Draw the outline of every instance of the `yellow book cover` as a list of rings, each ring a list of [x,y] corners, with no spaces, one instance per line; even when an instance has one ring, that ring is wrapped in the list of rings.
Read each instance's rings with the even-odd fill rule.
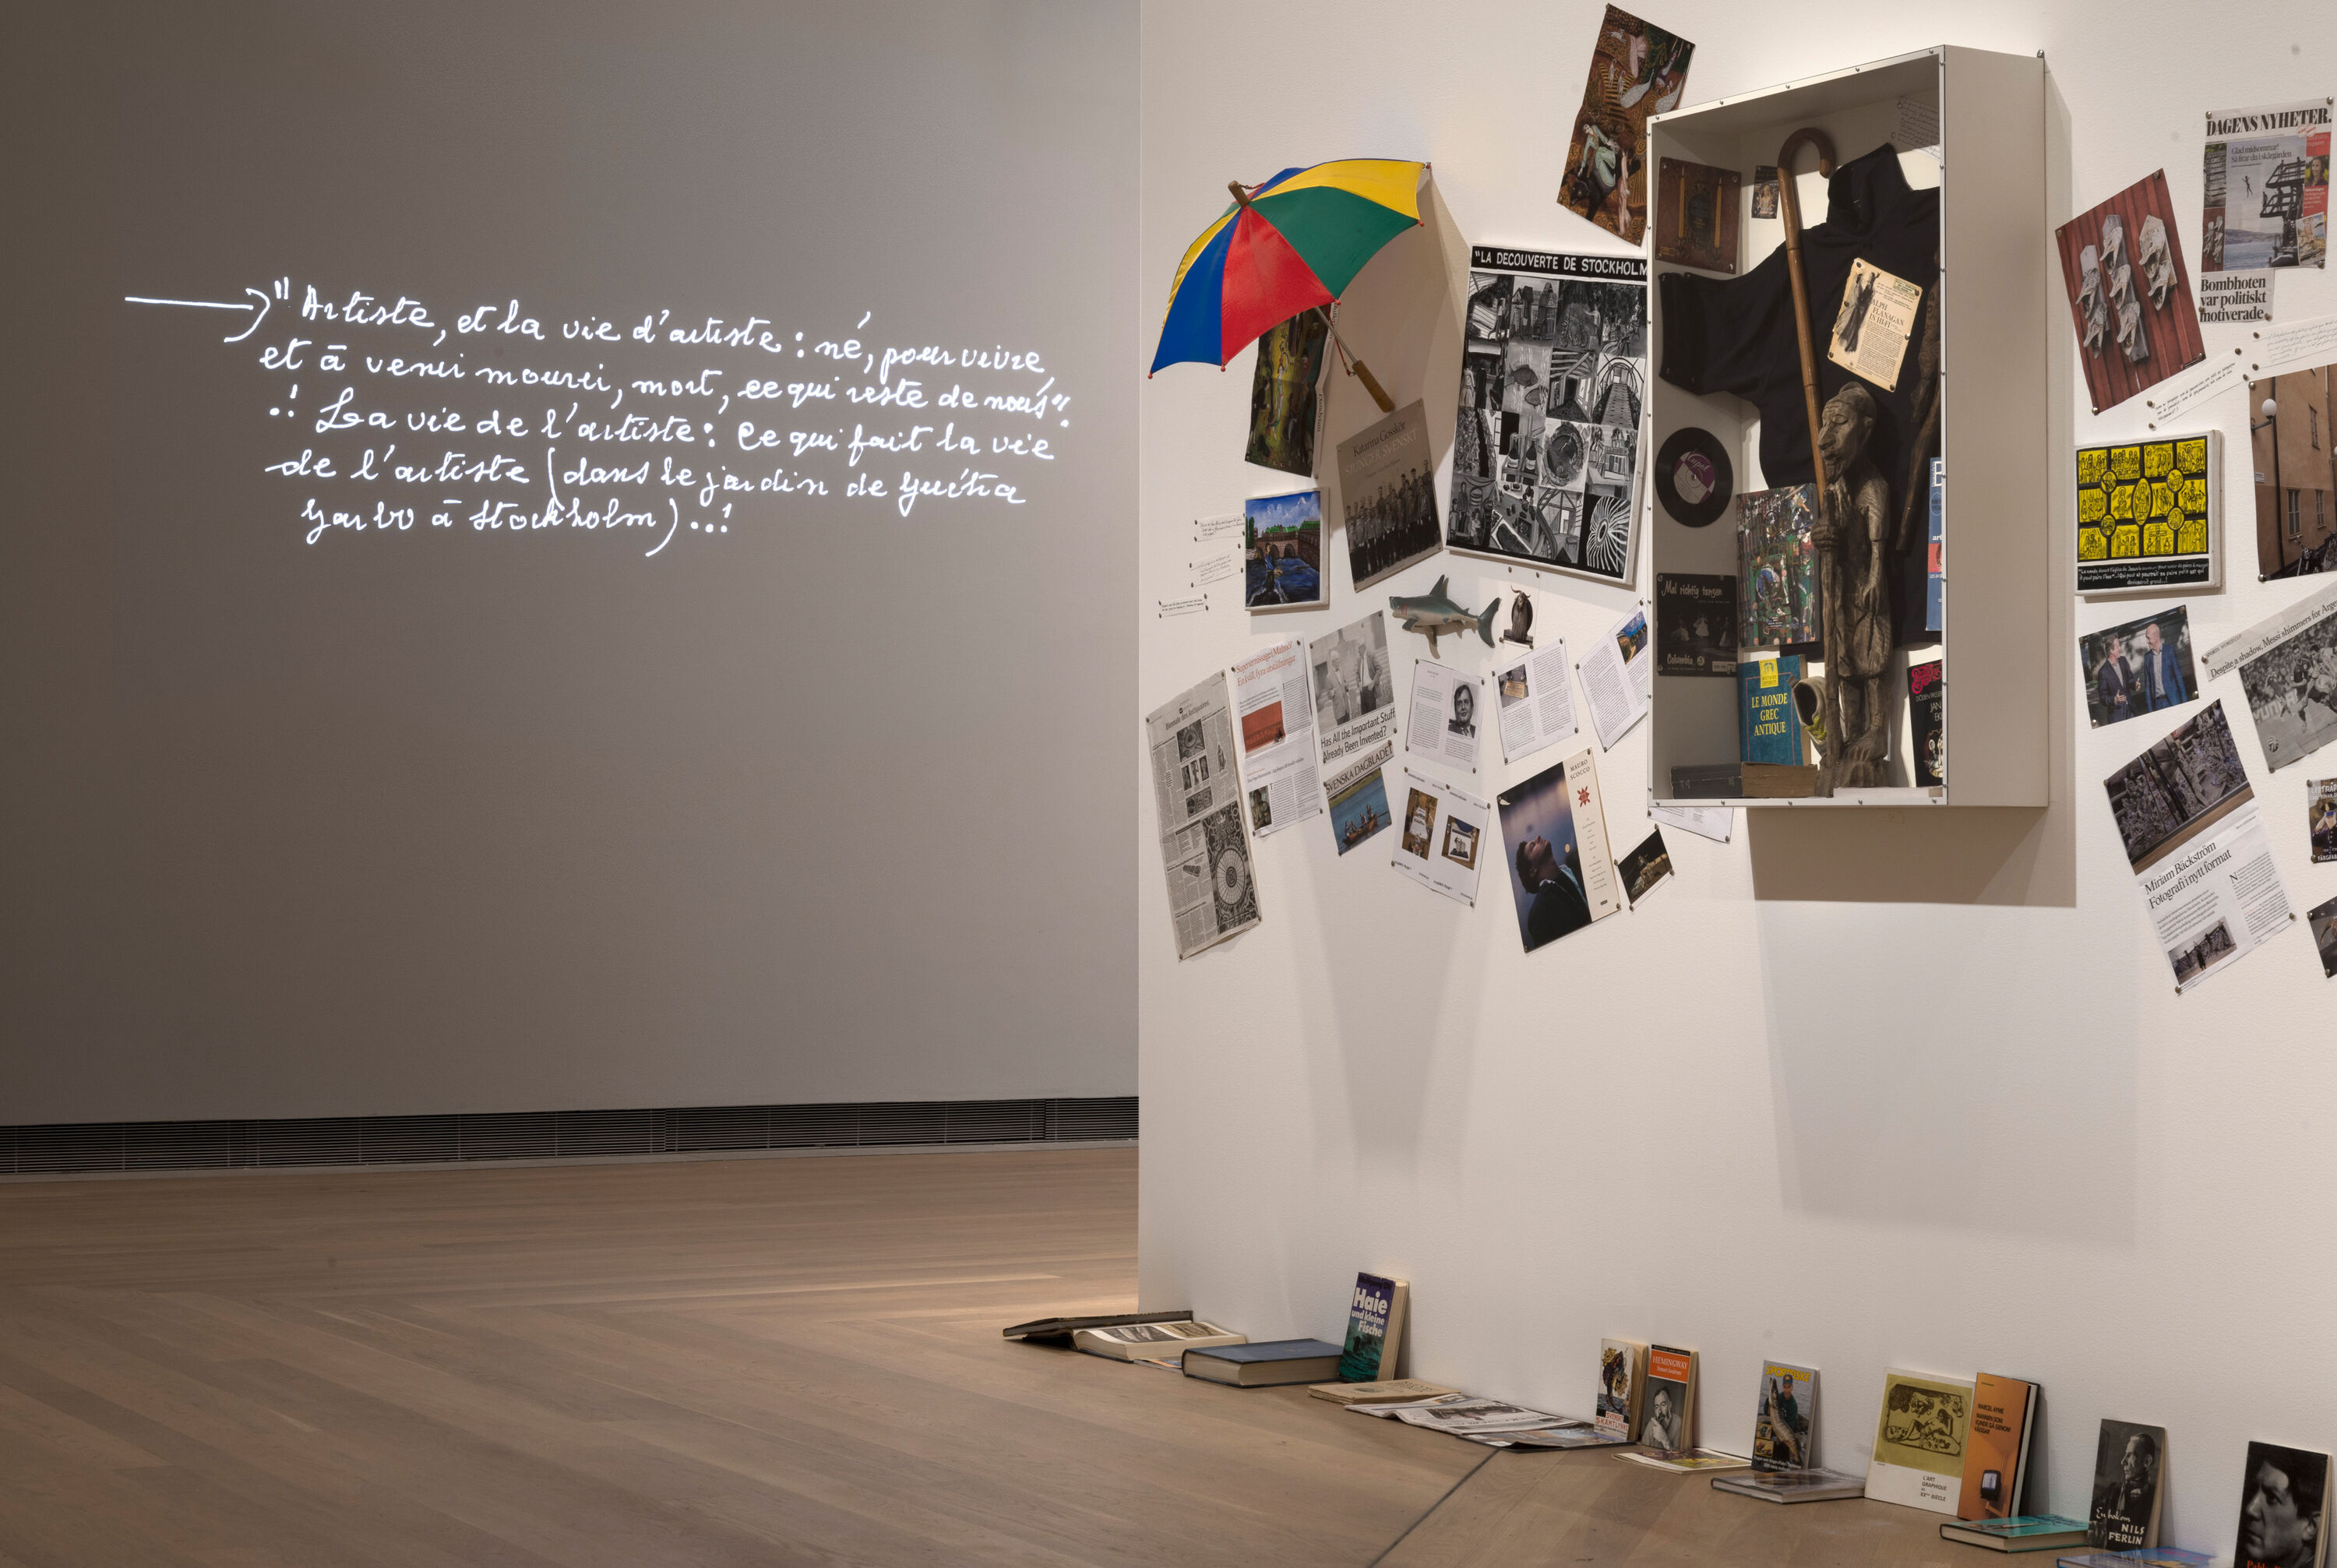
[[[1886,1375],[1865,1495],[1951,1515],[1956,1513],[1969,1436],[1974,1384],[1970,1380],[1888,1369]]]

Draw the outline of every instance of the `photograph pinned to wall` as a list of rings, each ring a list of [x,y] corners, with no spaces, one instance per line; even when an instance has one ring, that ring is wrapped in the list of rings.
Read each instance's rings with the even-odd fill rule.
[[[1491,681],[1496,722],[1505,761],[1513,763],[1549,746],[1572,740],[1579,730],[1566,645],[1553,632],[1546,632],[1530,651],[1507,642],[1498,644]],[[1518,603],[1527,605],[1529,623],[1537,618],[1531,612],[1534,596],[1525,590],[1512,590],[1512,615]]]
[[[1641,413],[1644,407],[1648,353],[1646,260],[1638,257],[1596,257],[1480,246],[1472,247],[1446,544],[1453,547],[1610,583],[1628,582],[1635,567]]]
[[[1405,799],[1403,827],[1392,858],[1395,869],[1431,890],[1473,906],[1487,834],[1494,819],[1490,804],[1439,779],[1405,767],[1401,779]]]
[[[1528,953],[1617,912],[1621,904],[1608,846],[1603,809],[1591,753],[1586,749],[1497,796],[1497,802],[1514,906],[1524,949]]]
[[[1413,667],[1409,716],[1404,731],[1404,750],[1409,756],[1429,760],[1458,772],[1476,775],[1483,701],[1482,682],[1465,672],[1430,660],[1417,660]]]
[[[2218,540],[2222,505],[2221,433],[2212,432],[2081,447],[2075,454],[2078,527],[2077,581],[2079,593],[2102,596],[2220,585]]]
[[[2329,157],[2331,150],[2332,104],[2325,98],[2226,112],[2207,112],[2203,165],[2203,215],[2200,271],[2205,274],[2325,267],[2328,232]]]
[[[1650,704],[1652,671],[1656,661],[1651,650],[1651,633],[1644,604],[1628,610],[1604,635],[1591,642],[1579,671],[1600,747],[1609,750],[1646,715]]]
[[[1359,589],[1434,553],[1442,542],[1433,484],[1433,465],[1423,403],[1416,401],[1384,416],[1337,447],[1342,522],[1345,530],[1353,584]]]
[[[2325,364],[2251,381],[2248,393],[2259,573],[2265,579],[2313,575],[2337,567],[2337,434],[2331,426],[2332,378],[2337,368]]]
[[[1383,771],[1379,766],[1354,771],[1352,777],[1335,779],[1328,807],[1336,850],[1343,857],[1388,827],[1392,819]]]
[[[1223,672],[1217,672],[1146,717],[1147,733],[1154,781],[1158,828],[1179,959],[1190,957],[1257,925],[1260,919],[1249,843],[1239,799],[1233,719]]]
[[[1647,225],[1647,119],[1680,106],[1694,44],[1609,4],[1602,19],[1581,103],[1574,118],[1559,203],[1636,246],[1643,241]]]
[[[1821,637],[1821,612],[1817,576],[1818,559],[1812,536],[1817,519],[1815,485],[1801,485],[1744,494],[1738,497],[1739,617],[1738,642],[1743,649],[1778,649],[1815,646]]]
[[[1944,682],[1942,660],[1912,662],[1907,670],[1909,725],[1912,740],[1911,760],[1916,786],[1928,788],[1945,784]]]
[[[1243,750],[1241,768],[1252,832],[1261,838],[1309,818],[1321,810],[1314,730],[1315,713],[1307,681],[1305,645],[1296,639],[1276,643],[1238,662],[1233,669],[1234,700]]]
[[[1510,591],[1496,644],[1496,652],[1506,655],[1521,650],[1530,653],[1536,647],[1534,626],[1539,611],[1531,592],[1519,587]]]
[[[1659,885],[1672,877],[1673,868],[1660,829],[1656,828],[1617,864],[1617,879],[1633,909]]]
[[[1325,600],[1320,573],[1322,529],[1321,495],[1315,489],[1248,499],[1243,507],[1246,605],[1253,610],[1321,605]]]
[[[2195,700],[2198,691],[2186,606],[2176,605],[2080,638],[2079,661],[2092,726],[2097,728]]]
[[[2205,353],[2163,170],[2157,172],[2055,230],[2062,275],[2080,346],[2080,358],[2094,413],[2108,409],[2205,358]]]
[[[1731,575],[1658,573],[1656,578],[1656,675],[1729,677],[1736,671],[1737,579]]]
[[[1384,613],[1374,611],[1354,623],[1306,642],[1306,652],[1321,769],[1331,774],[1347,776],[1338,780],[1340,789],[1393,758],[1396,715],[1393,675],[1388,658]]]
[[[2216,701],[2104,780],[2113,817],[2152,924],[2154,937],[2170,965],[2178,993],[2222,969],[2291,924],[2293,916],[2220,700]]]
[[[1828,358],[1842,368],[1887,391],[1896,388],[1907,345],[1917,329],[1917,317],[1922,304],[1923,288],[1918,284],[1892,275],[1862,258],[1852,263],[1829,338]]]
[[[2308,916],[2311,932],[2324,972],[2324,978],[2337,978],[2337,898],[2332,898],[2310,911]]]
[[[1754,171],[1752,193],[1750,199],[1750,214],[1753,219],[1775,220],[1779,217],[1780,191],[1777,168],[1774,165],[1756,164]]]
[[[1659,161],[1656,201],[1656,256],[1658,260],[1726,274],[1738,271],[1741,176],[1737,172],[1666,157]]]
[[[2237,671],[2267,767],[2274,771],[2312,753],[2337,735],[2337,584],[2323,588],[2207,651],[2204,659],[2208,677],[2216,679]]]
[[[2312,861],[2315,863],[2337,862],[2337,779],[2307,780],[2307,817]]]
[[[1257,341],[1246,460],[1250,464],[1310,477],[1314,475],[1322,379],[1330,332],[1328,315],[1320,308],[1305,310],[1266,331]]]

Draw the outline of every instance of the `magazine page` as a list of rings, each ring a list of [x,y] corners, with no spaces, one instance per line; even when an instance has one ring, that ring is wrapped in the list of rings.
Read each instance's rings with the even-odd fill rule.
[[[1417,401],[1388,415],[1337,447],[1342,521],[1346,534],[1353,586],[1359,589],[1434,552],[1442,543],[1433,482],[1435,461],[1431,448],[1424,404]]]
[[[2337,733],[2337,584],[2311,594],[2278,613],[2207,650],[2204,659],[2210,678],[2238,671],[2268,768],[2275,770],[2314,751]]]
[[[1728,842],[1733,829],[1736,808],[1732,807],[1689,807],[1656,805],[1650,808],[1650,816],[1658,825],[1676,828],[1723,844]]]
[[[1579,729],[1566,647],[1555,630],[1554,619],[1544,616],[1538,596],[1526,589],[1511,589],[1507,620],[1496,643],[1491,683],[1497,726],[1505,761],[1515,762],[1543,749],[1573,739]]]
[[[1263,837],[1316,815],[1324,807],[1318,792],[1314,730],[1314,705],[1308,687],[1304,644],[1295,639],[1275,644],[1234,666],[1234,704],[1239,719],[1243,753],[1241,768],[1249,806],[1251,830]]]
[[[1409,716],[1405,730],[1405,750],[1408,755],[1439,762],[1457,771],[1473,775],[1478,771],[1479,734],[1483,692],[1481,680],[1428,659],[1419,659],[1413,669]]]
[[[1644,605],[1629,612],[1593,644],[1579,666],[1583,687],[1601,748],[1609,749],[1648,711],[1654,659],[1648,650],[1650,640]]]
[[[1404,795],[1401,833],[1392,859],[1395,869],[1432,890],[1474,906],[1480,867],[1492,818],[1490,804],[1434,777],[1407,768],[1403,770]]]
[[[1146,718],[1160,843],[1178,955],[1183,959],[1249,928],[1259,922],[1249,844],[1237,794],[1232,715],[1223,672],[1217,672]]]
[[[1524,950],[1530,952],[1617,912],[1620,905],[1611,866],[1591,752],[1587,749],[1501,793],[1496,799],[1504,847],[1504,859]]]
[[[2170,963],[2178,993],[2223,968],[2292,923],[2293,913],[2220,700],[2104,780],[2111,808],[2159,945]]]

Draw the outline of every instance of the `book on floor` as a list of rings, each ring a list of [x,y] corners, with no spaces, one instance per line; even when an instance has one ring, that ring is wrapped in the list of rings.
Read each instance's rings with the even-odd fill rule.
[[[1323,1382],[1335,1377],[1342,1349],[1317,1339],[1305,1338],[1254,1343],[1240,1343],[1188,1350],[1182,1367],[1187,1376],[1237,1387],[1260,1387]]]
[[[1641,1409],[1648,1347],[1641,1341],[1608,1338],[1601,1340],[1599,1386],[1594,1412],[1594,1426],[1601,1433],[1628,1441],[1636,1439]]]
[[[1397,1368],[1408,1298],[1408,1281],[1359,1272],[1351,1297],[1349,1319],[1338,1374],[1343,1382],[1367,1383],[1393,1377]]]
[[[1783,1504],[1863,1497],[1864,1477],[1824,1469],[1755,1469],[1714,1476],[1712,1485],[1716,1490]]]
[[[1695,1397],[1698,1354],[1694,1350],[1650,1344],[1648,1355],[1645,1395],[1638,1440],[1652,1450],[1671,1451],[1688,1449],[1695,1445]]]
[[[1173,1357],[1191,1348],[1242,1344],[1247,1337],[1198,1318],[1080,1328],[1072,1334],[1073,1348],[1090,1354],[1123,1360]]]
[[[1462,1436],[1496,1432],[1504,1436],[1523,1430],[1556,1428],[1569,1424],[1569,1418],[1490,1398],[1465,1396],[1455,1398],[1442,1398],[1409,1404],[1393,1409],[1393,1416],[1403,1423]]]
[[[1003,1338],[1032,1342],[1061,1341],[1068,1343],[1078,1329],[1190,1320],[1194,1315],[1190,1308],[1142,1313],[1048,1318],[1012,1326],[1002,1330]]]
[[[1423,1380],[1408,1378],[1359,1383],[1335,1382],[1313,1386],[1309,1391],[1312,1396],[1344,1406],[1405,1402],[1452,1395],[1459,1391]]]
[[[1677,1473],[1695,1473],[1716,1470],[1750,1469],[1750,1459],[1709,1449],[1693,1448],[1667,1450],[1645,1450],[1617,1455],[1620,1459],[1647,1466]]]
[[[2251,1440],[2246,1450],[2234,1568],[2322,1568],[2327,1558],[2328,1497],[2332,1457],[2325,1452]]]
[[[1943,1523],[1939,1529],[1944,1540],[2009,1553],[2051,1550],[2087,1545],[2088,1522],[2057,1515],[2038,1515],[1958,1520]]]
[[[1972,1416],[1957,1512],[1962,1520],[2001,1519],[2019,1515],[2040,1390],[2038,1385],[2013,1377],[1983,1373],[1976,1378]]]
[[[1751,1453],[1755,1466],[1765,1469],[1806,1471],[1814,1464],[1815,1369],[1778,1362],[1765,1362],[1756,1403],[1756,1416]]]
[[[1974,1385],[1971,1380],[1921,1374],[1892,1368],[1886,1371],[1873,1449],[1867,1476],[1866,1497],[1951,1514],[1957,1510]]]
[[[2105,1418],[2100,1425],[2088,1518],[2090,1545],[2099,1548],[2119,1550],[2156,1546],[2161,1496],[2160,1477],[2166,1441],[2165,1428]]]
[[[2075,1554],[2066,1554],[2057,1558],[2057,1568],[2206,1568],[2215,1561],[2210,1554],[2175,1548],[2157,1547],[2127,1552],[2088,1551]]]
[[[1561,1426],[1503,1432],[1497,1440],[1509,1446],[1560,1448],[1614,1446],[1628,1443],[1628,1439],[1599,1432],[1590,1423],[1570,1419]],[[1474,1440],[1495,1443],[1496,1437],[1481,1436]]]

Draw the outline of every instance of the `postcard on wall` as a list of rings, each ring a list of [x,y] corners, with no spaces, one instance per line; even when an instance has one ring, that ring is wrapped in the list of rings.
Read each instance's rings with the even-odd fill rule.
[[[2326,978],[2337,978],[2337,898],[2333,898],[2309,911],[2308,918],[2313,937]]]
[[[1234,703],[1239,725],[1243,754],[1241,767],[1252,831],[1261,838],[1310,818],[1324,808],[1317,789],[1314,705],[1308,689],[1304,643],[1295,639],[1273,644],[1234,666]]]
[[[2079,664],[2092,725],[2097,728],[2125,720],[2144,712],[2176,707],[2195,699],[2198,691],[2186,607],[2178,605],[2080,638]]]
[[[1865,1496],[1952,1515],[1957,1512],[1974,1387],[1974,1381],[1887,1369],[1867,1481]]]
[[[1345,531],[1353,585],[1361,588],[1433,553],[1442,542],[1433,482],[1434,461],[1431,449],[1423,403],[1416,401],[1388,415],[1339,446],[1337,458],[1343,525]]]
[[[2306,811],[2312,859],[2315,864],[2337,862],[2337,779],[2307,780]]]
[[[1258,339],[1253,378],[1251,415],[1246,460],[1252,464],[1309,477],[1314,474],[1321,384],[1329,337],[1329,318],[1322,309],[1311,309],[1276,325]]]
[[[1364,769],[1360,765],[1333,778],[1328,808],[1336,850],[1343,857],[1389,827],[1392,818],[1383,767],[1375,766]]]
[[[1738,642],[1743,649],[1781,649],[1818,643],[1821,627],[1816,552],[1811,537],[1818,517],[1815,485],[1801,485],[1744,494],[1738,496],[1739,617]]]
[[[1583,256],[1478,246],[1472,254],[1447,534],[1449,545],[1608,583],[1628,583],[1634,570],[1648,345],[1647,263],[1643,258]]]
[[[1492,677],[1497,721],[1505,761],[1515,762],[1549,746],[1570,740],[1579,732],[1565,644],[1553,634],[1545,634],[1533,651],[1501,650]]]
[[[1656,256],[1658,260],[1726,274],[1738,271],[1741,176],[1737,172],[1666,157],[1660,161],[1656,200]]]
[[[1493,820],[1491,805],[1444,781],[1406,767],[1403,771],[1403,806],[1401,831],[1393,858],[1393,868],[1432,890],[1472,906],[1476,898],[1481,863]]]
[[[1638,847],[1618,862],[1616,870],[1617,879],[1633,909],[1657,886],[1673,876],[1673,868],[1659,828],[1654,828]]]
[[[1404,750],[1408,755],[1434,761],[1459,773],[1478,773],[1478,752],[1483,694],[1481,681],[1467,673],[1431,660],[1416,660],[1413,673],[1410,711],[1404,732]]]
[[[2221,581],[2217,544],[2222,487],[2221,434],[2211,432],[2078,448],[2075,456],[2078,530],[2077,583],[2080,594],[2097,595],[2215,587]]]
[[[2317,591],[2263,622],[2209,649],[2204,657],[2210,679],[2238,671],[2267,767],[2274,771],[2312,753],[2337,734],[2337,584]]]
[[[2337,365],[2321,363],[2250,380],[2248,391],[2259,576],[2268,579],[2312,575],[2337,569],[2337,474],[2331,466],[2337,437],[2331,423],[2337,403],[2332,393]],[[2268,400],[2276,411],[2269,417],[2260,412]]]
[[[1146,725],[1154,781],[1159,838],[1179,956],[1186,959],[1259,923],[1249,838],[1244,825],[1236,769],[1234,730],[1224,674],[1217,671],[1171,702],[1147,715]]]
[[[2325,98],[2207,114],[2203,172],[2202,274],[2325,266],[2332,118],[2331,102]]]
[[[1594,46],[1588,81],[1572,128],[1559,203],[1636,246],[1643,241],[1647,227],[1648,174],[1647,119],[1680,106],[1694,44],[1609,4],[1606,9]]]
[[[1651,673],[1655,662],[1648,618],[1644,607],[1636,607],[1622,617],[1604,636],[1593,641],[1579,669],[1594,726],[1602,748],[1609,749],[1645,715],[1651,701]]]
[[[1602,808],[1591,753],[1586,749],[1497,796],[1497,801],[1513,903],[1525,951],[1530,952],[1617,912],[1622,906],[1608,848]]]
[[[1883,271],[1863,259],[1854,260],[1838,307],[1828,346],[1828,358],[1834,363],[1887,391],[1896,388],[1906,346],[1914,333],[1923,291],[1921,286]]]
[[[2224,967],[2289,926],[2293,913],[2220,700],[2216,701],[2104,780],[2111,810],[2152,924],[2154,937],[2170,965],[2178,993]]]
[[[2206,358],[2163,170],[2157,172],[2057,229],[2056,238],[2064,284],[2080,345],[2080,358],[2094,413],[2110,408]]]
[[[1729,677],[1736,671],[1737,579],[1732,575],[1658,573],[1656,577],[1657,675]]]
[[[1243,543],[1246,605],[1252,610],[1321,605],[1325,601],[1320,572],[1322,529],[1321,492],[1311,489],[1276,495],[1252,498],[1245,502]]]
[[[1756,1467],[1780,1469],[1805,1469],[1814,1467],[1815,1369],[1774,1361],[1763,1364],[1751,1454]]]

